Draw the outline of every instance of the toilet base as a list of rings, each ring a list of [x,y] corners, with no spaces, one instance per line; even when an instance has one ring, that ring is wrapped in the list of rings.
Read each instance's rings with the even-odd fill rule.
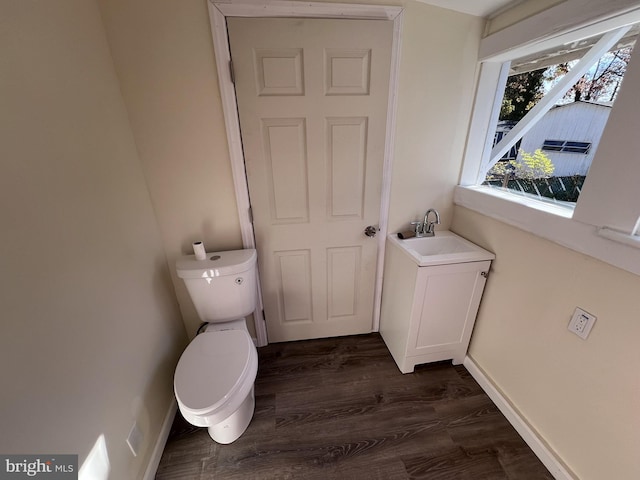
[[[255,405],[254,386],[249,394],[237,410],[230,416],[222,422],[208,427],[208,431],[211,438],[216,442],[222,444],[230,444],[239,438],[246,430],[253,416]]]

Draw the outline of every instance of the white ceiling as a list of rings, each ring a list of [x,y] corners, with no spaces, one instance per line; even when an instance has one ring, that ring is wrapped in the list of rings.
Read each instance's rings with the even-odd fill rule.
[[[419,0],[421,2],[452,10],[453,10],[481,17],[485,17],[489,16],[493,13],[500,10],[507,5],[520,3],[523,0]]]

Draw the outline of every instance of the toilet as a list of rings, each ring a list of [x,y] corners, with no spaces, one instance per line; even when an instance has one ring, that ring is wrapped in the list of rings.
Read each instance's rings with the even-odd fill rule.
[[[194,255],[182,256],[176,263],[177,275],[184,281],[201,321],[207,322],[206,328],[194,338],[184,351],[177,365],[174,378],[174,390],[180,412],[189,423],[201,427],[207,427],[210,437],[217,443],[228,444],[238,439],[248,427],[254,412],[254,382],[256,377],[258,361],[256,348],[246,326],[245,317],[255,311],[257,300],[256,262],[257,254],[255,249],[238,250],[208,253],[205,260],[197,260]]]

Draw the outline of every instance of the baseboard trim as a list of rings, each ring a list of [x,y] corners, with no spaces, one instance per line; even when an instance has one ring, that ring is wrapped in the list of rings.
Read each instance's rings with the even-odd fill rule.
[[[486,393],[539,459],[554,477],[557,480],[576,480],[577,478],[559,458],[541,437],[528,424],[522,416],[499,390],[485,373],[474,361],[471,357],[466,356],[463,364],[465,367]]]
[[[161,458],[170,432],[177,410],[177,404],[174,398],[172,400],[162,425],[159,436],[151,456],[143,477],[143,480],[154,480],[156,475]]]

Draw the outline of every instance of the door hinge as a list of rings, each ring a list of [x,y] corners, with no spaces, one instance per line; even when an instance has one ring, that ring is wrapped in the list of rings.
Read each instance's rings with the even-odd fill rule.
[[[229,67],[230,75],[230,79],[233,84],[235,84],[235,74],[232,60],[229,60]]]
[[[252,208],[251,205],[248,209],[248,215],[250,223],[252,223],[252,225],[254,221]]]
[[[265,312],[266,311],[262,310],[262,319],[265,324],[266,324],[266,319]]]

